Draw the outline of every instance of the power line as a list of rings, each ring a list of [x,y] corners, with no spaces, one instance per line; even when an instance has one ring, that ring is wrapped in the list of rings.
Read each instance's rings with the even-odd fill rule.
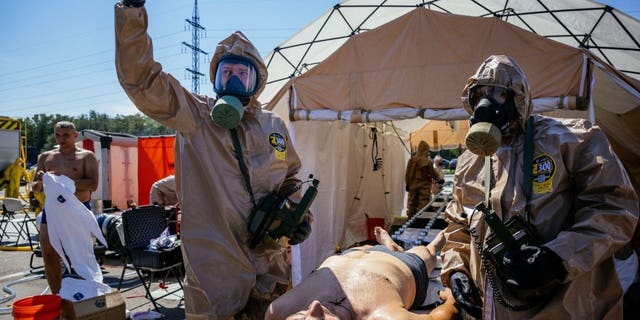
[[[77,62],[77,60],[99,55],[107,53],[113,53],[113,49],[102,50],[97,52],[91,53],[85,55],[73,57],[71,58],[49,63],[25,69],[13,71],[14,72],[7,72],[0,74],[0,78],[15,74],[27,72],[37,70],[55,65],[67,63],[72,62]],[[185,31],[176,32],[156,37],[158,39],[164,38],[184,32]]]
[[[192,53],[192,64],[191,68],[186,68],[186,71],[190,73],[192,82],[192,92],[199,94],[199,90],[200,76],[204,77],[205,75],[199,71],[200,65],[199,67],[200,61],[199,63],[200,54],[202,54],[206,57],[208,53],[202,50],[199,46],[200,39],[202,33],[205,29],[199,22],[198,2],[199,1],[195,0],[193,12],[191,20],[185,18],[185,20],[191,28],[192,32],[192,42],[191,44],[184,42],[181,43],[190,49]]]

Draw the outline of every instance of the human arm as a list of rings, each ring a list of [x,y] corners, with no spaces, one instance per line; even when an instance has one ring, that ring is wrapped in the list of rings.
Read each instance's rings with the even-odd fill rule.
[[[438,293],[443,303],[439,305],[427,314],[415,313],[404,308],[402,305],[390,304],[380,308],[371,314],[367,319],[376,320],[444,320],[455,319],[459,313],[455,305],[455,301],[449,288],[446,288]]]
[[[573,203],[571,217],[572,223],[544,245],[560,257],[568,272],[564,281],[569,281],[583,273],[591,270],[604,260],[612,256],[614,252],[630,240],[637,220],[638,210],[638,201],[629,179],[619,160],[612,150],[605,135],[600,129],[584,121],[568,127],[572,130],[570,137],[572,142],[562,147],[566,150],[563,162],[572,177],[571,199]]]
[[[94,153],[89,151],[84,152],[83,160],[84,174],[79,178],[75,179],[75,184],[76,192],[83,191],[87,191],[92,192],[96,190],[98,186],[99,178],[99,174],[98,163]]]
[[[34,183],[32,185],[32,190],[36,193],[43,192],[43,188],[42,177],[46,171],[45,165],[45,161],[47,156],[46,152],[39,154],[38,158],[36,171],[33,179]]]
[[[119,82],[136,107],[145,114],[164,125],[184,133],[197,131],[200,125],[195,119],[194,112],[198,110],[205,112],[207,102],[193,95],[187,90],[172,76],[164,72],[161,65],[154,60],[152,41],[147,33],[148,19],[145,7],[128,7],[118,2],[115,6],[116,65]],[[205,108],[196,108],[204,104]]]

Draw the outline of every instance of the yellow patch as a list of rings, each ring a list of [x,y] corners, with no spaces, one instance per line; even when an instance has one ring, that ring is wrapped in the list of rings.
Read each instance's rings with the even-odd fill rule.
[[[282,135],[278,133],[274,132],[269,135],[269,142],[272,147],[274,150],[274,152],[276,159],[281,160],[286,160],[286,138]]]
[[[553,179],[556,172],[556,166],[554,160],[549,156],[545,154],[536,157],[533,161],[533,173],[532,177],[533,187],[533,194],[542,194],[551,192],[552,190]]]

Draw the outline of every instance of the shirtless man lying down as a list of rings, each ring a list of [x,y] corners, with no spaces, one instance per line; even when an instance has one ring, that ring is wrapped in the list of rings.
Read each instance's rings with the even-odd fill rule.
[[[346,320],[369,319],[392,319],[396,320],[411,319],[450,319],[459,313],[454,306],[454,300],[449,289],[444,290],[439,293],[444,303],[427,314],[418,314],[408,310],[413,307],[420,306],[424,301],[428,284],[428,276],[434,268],[437,253],[445,242],[441,233],[428,246],[417,246],[405,251],[395,243],[384,229],[376,226],[375,233],[379,246],[365,246],[349,249],[339,255],[329,257],[312,273],[297,286],[273,302],[265,315],[265,320],[304,320],[337,319]]]

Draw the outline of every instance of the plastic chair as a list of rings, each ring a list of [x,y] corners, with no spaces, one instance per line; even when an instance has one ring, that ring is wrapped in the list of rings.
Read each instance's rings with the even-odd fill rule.
[[[5,198],[2,203],[2,216],[0,219],[0,242],[2,242],[5,238],[10,239],[11,235],[15,235],[16,239],[15,242],[15,246],[19,245],[21,239],[28,241],[30,249],[33,250],[34,246],[31,237],[31,231],[29,227],[30,223],[33,227],[33,231],[38,231],[35,223],[36,219],[30,215],[27,210],[27,205],[17,198]],[[17,217],[18,214],[22,214],[22,218]],[[10,225],[12,229],[8,229]],[[15,233],[11,231],[15,229]]]
[[[170,250],[153,250],[148,248],[151,240],[159,237],[167,227],[166,215],[162,206],[149,205],[127,210],[122,213],[122,221],[124,232],[124,242],[125,264],[123,268],[118,287],[119,290],[129,263],[136,272],[146,291],[146,296],[153,304],[156,310],[159,310],[156,301],[166,296],[182,290],[183,286],[181,282],[183,262],[180,246],[175,247]],[[179,285],[178,289],[166,293],[158,297],[152,297],[150,290],[154,274],[161,271],[174,274]],[[143,272],[149,273],[149,279],[145,280]]]

